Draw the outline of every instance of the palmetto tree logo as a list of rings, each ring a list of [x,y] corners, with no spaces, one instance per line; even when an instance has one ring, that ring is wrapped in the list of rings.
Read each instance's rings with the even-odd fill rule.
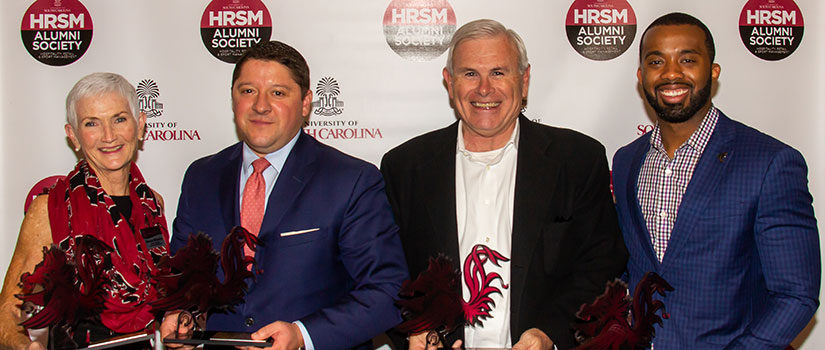
[[[337,99],[340,92],[340,87],[337,81],[331,77],[324,77],[316,84],[316,96],[318,96],[318,100],[313,101],[314,115],[331,116],[343,113],[344,102]]]
[[[139,82],[136,89],[140,110],[146,114],[148,118],[158,117],[162,115],[163,111],[163,104],[157,100],[160,95],[160,91],[157,83],[150,79],[145,79]]]

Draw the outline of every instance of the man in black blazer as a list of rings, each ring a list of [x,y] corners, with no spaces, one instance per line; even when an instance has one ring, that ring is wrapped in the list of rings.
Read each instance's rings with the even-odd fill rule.
[[[426,269],[430,257],[445,253],[462,272],[462,296],[471,306],[472,323],[447,338],[447,346],[461,338],[467,347],[512,347],[518,349],[565,349],[576,346],[571,326],[579,306],[592,300],[604,290],[606,282],[620,275],[626,263],[627,253],[622,241],[609,188],[609,174],[604,147],[596,140],[575,131],[545,126],[529,120],[520,113],[527,98],[530,69],[523,43],[515,32],[492,20],[477,20],[464,25],[453,36],[443,74],[452,103],[460,120],[447,127],[419,136],[391,150],[384,156],[381,166],[412,279]],[[410,348],[426,348],[422,333],[409,337]]]

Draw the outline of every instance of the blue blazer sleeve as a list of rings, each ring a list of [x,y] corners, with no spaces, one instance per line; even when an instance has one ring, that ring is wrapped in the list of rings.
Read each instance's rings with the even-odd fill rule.
[[[181,193],[178,204],[176,217],[173,222],[173,233],[170,242],[170,252],[173,254],[185,246],[189,235],[193,230],[194,228],[191,223],[193,214],[190,205],[192,189],[190,189],[191,185],[191,180],[189,171],[192,167],[188,168],[181,186]]]
[[[372,334],[378,334],[399,323],[401,319],[399,312],[394,304],[402,281],[408,279],[407,269],[396,226],[392,214],[384,189],[384,181],[376,168],[365,166],[354,186],[340,230],[338,239],[341,259],[346,270],[352,277],[355,284],[349,293],[334,305],[320,310],[306,317],[301,319],[311,337],[316,349],[327,349],[340,348],[342,343],[357,344],[370,339]]]
[[[777,349],[786,347],[806,325],[818,307],[821,268],[818,232],[812,206],[812,198],[808,190],[806,164],[801,154],[788,146],[776,153],[763,176],[762,188],[755,215],[754,234],[768,293],[768,300],[763,309],[756,314],[743,333],[725,349]]]

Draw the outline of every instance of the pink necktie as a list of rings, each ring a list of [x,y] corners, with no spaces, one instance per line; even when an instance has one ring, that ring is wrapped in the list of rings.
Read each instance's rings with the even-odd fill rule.
[[[254,235],[258,237],[265,209],[265,199],[266,187],[262,172],[271,164],[264,158],[260,158],[252,162],[253,172],[247,180],[244,189],[240,214],[241,220],[241,226],[245,228]],[[244,247],[246,256],[254,256],[254,252],[247,246]]]

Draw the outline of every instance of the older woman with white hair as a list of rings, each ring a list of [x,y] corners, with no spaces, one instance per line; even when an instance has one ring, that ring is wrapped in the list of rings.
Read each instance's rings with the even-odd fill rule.
[[[19,324],[23,319],[19,301],[14,295],[21,293],[20,276],[33,270],[43,257],[43,248],[55,244],[70,257],[83,247],[75,240],[82,236],[91,236],[104,243],[113,252],[103,259],[103,277],[108,278],[103,299],[103,308],[99,315],[76,325],[72,331],[73,339],[80,345],[120,334],[143,330],[154,321],[149,303],[157,298],[157,292],[150,282],[158,273],[157,264],[161,257],[168,255],[168,231],[161,197],[147,186],[135,162],[137,152],[146,124],[146,115],[139,111],[135,88],[120,75],[109,73],[93,73],[79,80],[69,93],[66,102],[67,123],[64,129],[80,159],[75,168],[46,194],[34,199],[24,218],[16,247],[8,269],[0,298],[0,348],[37,349],[47,346],[43,340],[32,341]]]

